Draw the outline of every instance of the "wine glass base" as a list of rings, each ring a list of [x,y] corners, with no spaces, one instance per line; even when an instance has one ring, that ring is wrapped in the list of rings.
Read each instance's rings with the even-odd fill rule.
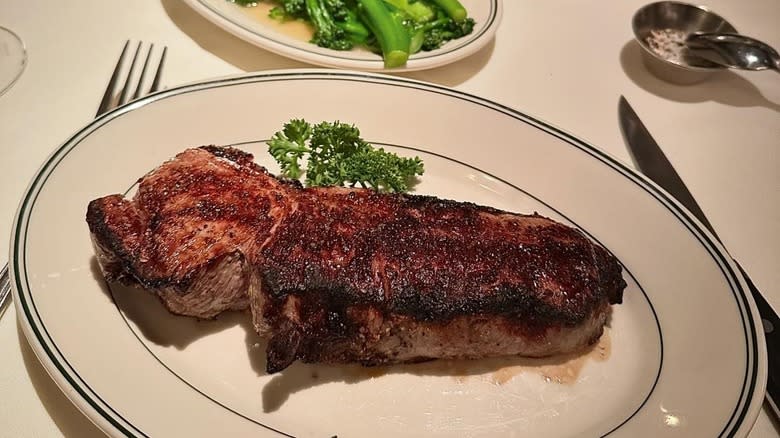
[[[7,90],[11,88],[21,75],[27,63],[27,52],[24,44],[21,38],[11,30],[4,27],[0,26],[0,96],[2,96]]]

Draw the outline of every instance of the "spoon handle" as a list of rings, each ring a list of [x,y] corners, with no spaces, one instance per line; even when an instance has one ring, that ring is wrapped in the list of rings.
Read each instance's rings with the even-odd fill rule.
[[[696,32],[686,38],[685,45],[691,54],[727,67],[754,71],[767,69],[771,69],[780,72],[780,54],[773,48],[767,44],[754,38],[734,33],[700,33]]]

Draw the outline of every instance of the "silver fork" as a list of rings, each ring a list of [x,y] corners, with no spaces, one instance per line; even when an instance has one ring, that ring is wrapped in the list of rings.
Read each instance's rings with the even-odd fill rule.
[[[96,117],[114,108],[136,99],[146,94],[154,92],[159,90],[161,75],[164,64],[167,51],[167,47],[163,47],[162,52],[159,58],[157,70],[147,93],[143,92],[149,65],[152,58],[153,44],[149,45],[140,75],[136,78],[135,72],[139,55],[141,52],[142,42],[138,42],[132,61],[123,86],[120,93],[116,94],[120,80],[119,78],[127,51],[130,44],[128,39],[123,48],[121,54],[99,106]],[[130,93],[133,84],[133,80],[136,80],[135,90],[131,98]]]
[[[161,77],[167,52],[167,47],[163,47],[152,82],[147,91],[145,91],[146,76],[153,58],[152,54],[154,45],[150,44],[146,52],[146,56],[143,62],[140,73],[136,74],[137,66],[143,42],[138,42],[128,71],[125,77],[122,89],[117,93],[121,80],[123,67],[130,43],[129,39],[124,46],[99,106],[96,117],[114,108],[129,102],[145,95],[159,90]],[[6,263],[0,272],[0,317],[2,317],[10,299],[10,282],[9,267]],[[135,88],[131,97],[130,93],[135,82]]]

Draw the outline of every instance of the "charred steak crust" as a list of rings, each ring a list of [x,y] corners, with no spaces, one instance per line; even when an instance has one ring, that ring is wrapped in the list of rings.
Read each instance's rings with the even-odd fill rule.
[[[590,241],[579,231],[536,214],[520,215],[474,204],[418,195],[382,194],[369,190],[345,188],[304,188],[297,182],[277,178],[252,161],[253,156],[237,149],[208,146],[184,151],[141,179],[138,192],[132,201],[115,194],[90,202],[86,217],[100,264],[108,279],[138,284],[157,293],[172,312],[204,318],[226,310],[250,307],[256,329],[269,337],[268,372],[279,371],[297,359],[307,362],[354,362],[373,364],[416,361],[440,357],[476,357],[509,354],[540,356],[570,351],[593,342],[600,337],[612,304],[621,302],[625,283],[619,263],[608,251]]]
[[[392,195],[351,191],[334,200],[344,210],[325,207],[313,200],[300,204],[262,253],[268,267],[263,281],[277,298],[290,294],[321,288],[331,302],[380,304],[389,312],[409,315],[420,320],[448,319],[457,316],[478,313],[525,313],[531,310],[536,318],[548,317],[576,324],[588,315],[601,298],[600,278],[591,271],[597,249],[577,231],[537,215],[527,216],[511,215],[503,230],[496,230],[495,211],[470,204],[422,196]],[[345,212],[380,210],[378,217],[362,217],[350,224],[354,229],[342,229]],[[521,229],[518,218],[539,222],[523,231],[536,241],[517,242],[511,234]],[[549,280],[555,282],[556,291],[537,290],[536,284]],[[330,201],[319,192],[314,198]],[[579,294],[569,294],[568,290],[580,290]]]

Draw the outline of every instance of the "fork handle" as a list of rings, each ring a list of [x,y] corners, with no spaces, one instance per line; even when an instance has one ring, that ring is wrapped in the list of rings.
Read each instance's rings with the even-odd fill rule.
[[[7,304],[10,300],[10,279],[8,265],[9,264],[5,264],[0,273],[0,316],[1,318],[7,306]]]

